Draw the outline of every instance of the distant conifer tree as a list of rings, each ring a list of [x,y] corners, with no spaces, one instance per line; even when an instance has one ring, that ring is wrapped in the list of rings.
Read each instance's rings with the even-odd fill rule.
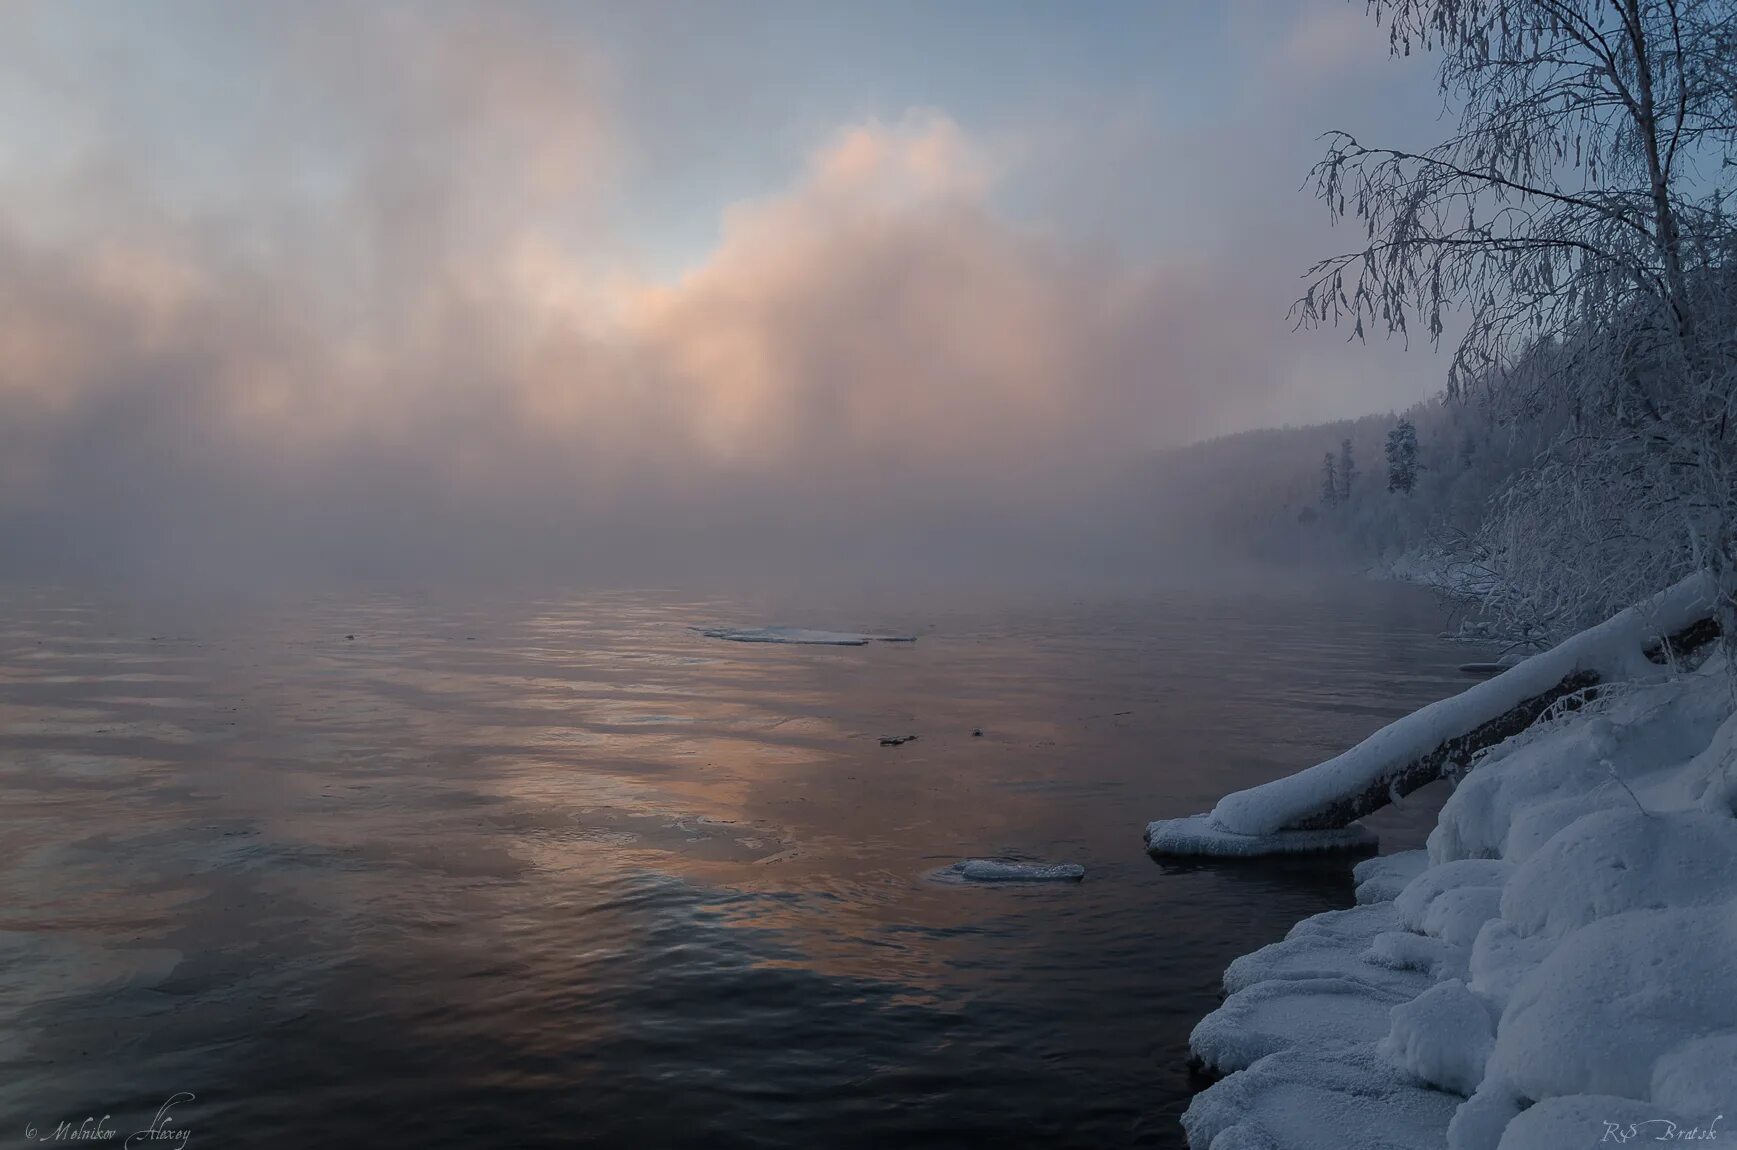
[[[1385,451],[1388,468],[1388,491],[1410,494],[1415,486],[1417,446],[1415,425],[1409,420],[1403,418],[1388,434]]]

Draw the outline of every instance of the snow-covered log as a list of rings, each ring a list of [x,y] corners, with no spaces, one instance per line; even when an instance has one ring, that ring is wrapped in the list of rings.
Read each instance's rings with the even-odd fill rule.
[[[1441,776],[1446,766],[1467,762],[1472,754],[1523,730],[1557,699],[1586,687],[1656,670],[1665,645],[1678,654],[1718,633],[1706,624],[1716,609],[1715,583],[1708,574],[1689,577],[1667,590],[1451,698],[1442,700],[1386,726],[1343,754],[1299,773],[1223,797],[1204,821],[1222,836],[1264,838],[1292,832],[1340,827]],[[1169,832],[1173,822],[1200,826],[1201,815],[1191,820],[1160,820],[1147,828],[1148,847],[1155,853],[1175,855],[1178,836]]]

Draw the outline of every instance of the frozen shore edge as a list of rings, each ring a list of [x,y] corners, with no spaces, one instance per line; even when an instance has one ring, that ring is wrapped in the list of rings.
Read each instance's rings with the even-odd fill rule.
[[[1737,1125],[1737,868],[1737,718],[1724,655],[1714,652],[1694,671],[1631,660],[1608,662],[1602,697],[1586,708],[1533,725],[1490,747],[1444,805],[1426,849],[1367,859],[1355,867],[1357,906],[1304,919],[1281,940],[1236,960],[1224,972],[1222,1005],[1200,1021],[1189,1038],[1192,1060],[1222,1077],[1195,1096],[1182,1120],[1192,1150],[1334,1150],[1351,1145],[1400,1150],[1577,1150],[1625,1133],[1628,1140],[1709,1141]],[[1265,853],[1263,836],[1229,835],[1206,814],[1149,826],[1148,850],[1213,855]]]

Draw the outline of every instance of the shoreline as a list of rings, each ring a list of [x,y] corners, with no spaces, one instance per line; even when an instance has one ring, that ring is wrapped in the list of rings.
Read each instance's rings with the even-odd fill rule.
[[[1303,919],[1281,940],[1235,959],[1223,973],[1224,1002],[1198,1022],[1190,1038],[1190,1060],[1216,1079],[1195,1094],[1181,1120],[1191,1150],[1425,1150],[1578,1150],[1609,1139],[1608,1130],[1703,1142],[1717,1136],[1722,1114],[1737,1118],[1737,894],[1737,715],[1724,654],[1715,651],[1695,670],[1660,668],[1609,681],[1582,709],[1550,715],[1482,751],[1439,811],[1425,849],[1367,858],[1355,865],[1356,905]]]

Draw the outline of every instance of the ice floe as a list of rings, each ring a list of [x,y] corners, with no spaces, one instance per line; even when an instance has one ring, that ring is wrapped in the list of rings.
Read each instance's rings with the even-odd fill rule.
[[[934,877],[943,881],[990,883],[1036,882],[1076,882],[1083,879],[1086,869],[1077,863],[1049,864],[993,859],[967,859],[935,872]]]
[[[915,635],[890,635],[832,631],[790,627],[775,626],[751,628],[731,627],[698,627],[693,629],[708,638],[747,643],[805,645],[862,646],[874,642],[897,643],[910,643],[916,640]]]

